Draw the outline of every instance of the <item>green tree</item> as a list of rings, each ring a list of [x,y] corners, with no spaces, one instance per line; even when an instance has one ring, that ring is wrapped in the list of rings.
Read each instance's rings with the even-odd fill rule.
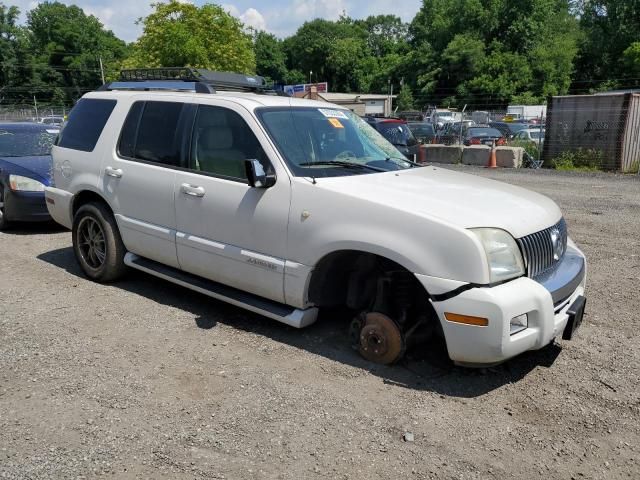
[[[623,53],[624,63],[629,75],[635,76],[637,81],[640,76],[640,42],[633,42]]]
[[[76,6],[67,6],[58,2],[40,4],[27,14],[27,25],[30,32],[30,41],[33,52],[33,63],[36,70],[33,82],[38,98],[42,101],[60,101],[60,91],[65,91],[67,102],[72,102],[88,91],[95,89],[102,82],[99,61],[101,57],[109,77],[114,75],[127,51],[126,44],[110,31],[106,30],[96,17],[85,14],[83,10]]]
[[[126,65],[132,67],[172,67],[191,66],[215,70],[254,73],[256,69],[256,60],[251,35],[245,32],[243,24],[218,5],[208,4],[198,7],[190,3],[182,3],[176,0],[172,0],[167,3],[152,3],[155,11],[141,21],[144,27],[143,33],[134,45],[131,57],[127,59]]]
[[[397,99],[397,106],[400,111],[405,111],[414,109],[414,100],[412,92],[410,86],[406,84],[403,84],[398,95]]]
[[[288,71],[286,65],[286,58],[281,40],[280,40],[272,34],[262,31],[255,33],[254,45],[256,60],[256,73],[273,81],[281,83],[287,77]]]
[[[579,35],[577,20],[572,14],[568,0],[523,0],[516,2],[505,0],[423,0],[423,5],[411,24],[412,47],[429,53],[421,66],[418,62],[419,57],[413,56],[413,69],[416,73],[416,83],[426,97],[438,104],[442,98],[457,104],[470,103],[476,107],[496,108],[522,95],[541,97],[551,94],[566,93],[570,85],[574,58],[576,54]]]
[[[344,17],[335,22],[319,19],[304,23],[294,35],[284,40],[284,45],[289,69],[301,71],[308,78],[309,73],[313,71],[313,80],[328,81],[333,91],[352,91],[360,89],[362,80],[357,73],[363,71],[359,66],[367,55],[367,48],[366,43],[367,33],[365,29],[355,23],[349,18]]]
[[[363,28],[367,33],[366,43],[371,55],[378,58],[383,58],[388,55],[393,54],[404,53],[408,48],[408,24],[404,23],[401,18],[394,15],[380,15],[376,16],[370,16],[363,20],[358,20],[354,21],[354,25]]]
[[[4,103],[19,103],[31,96],[30,90],[33,74],[32,64],[33,60],[30,50],[28,32],[25,28],[18,25],[20,10],[14,6],[6,6],[0,2],[0,100]]]
[[[606,88],[617,87],[627,87],[639,85],[626,69],[624,53],[634,42],[640,41],[640,0],[584,0],[576,3],[576,12],[580,19],[580,24],[583,34],[576,63],[576,71],[574,88],[585,92],[591,89],[600,91],[602,86]]]

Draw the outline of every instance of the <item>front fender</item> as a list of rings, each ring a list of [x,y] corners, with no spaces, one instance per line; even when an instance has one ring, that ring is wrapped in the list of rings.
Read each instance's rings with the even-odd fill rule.
[[[377,204],[373,205],[366,200],[330,191],[301,180],[292,183],[293,190],[288,239],[288,259],[312,267],[330,253],[341,250],[353,250],[376,254],[394,261],[413,273],[463,282],[482,284],[489,283],[487,262],[482,246],[477,238],[469,231],[438,219],[430,218],[414,211],[409,207],[403,209]]]

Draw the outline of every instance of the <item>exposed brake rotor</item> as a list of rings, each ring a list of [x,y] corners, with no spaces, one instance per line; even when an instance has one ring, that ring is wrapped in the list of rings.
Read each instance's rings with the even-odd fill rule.
[[[390,317],[378,312],[369,312],[364,317],[363,326],[360,331],[359,340],[359,353],[366,359],[373,362],[381,364],[390,364],[395,362],[403,355],[405,348],[404,340],[397,324]]]

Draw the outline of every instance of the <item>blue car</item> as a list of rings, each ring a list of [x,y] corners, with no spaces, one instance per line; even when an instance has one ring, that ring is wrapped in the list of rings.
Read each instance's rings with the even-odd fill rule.
[[[7,228],[14,222],[35,222],[51,220],[46,206],[43,187],[52,185],[52,161],[50,153],[52,145],[58,133],[58,129],[41,124],[23,123],[0,123],[0,231]]]

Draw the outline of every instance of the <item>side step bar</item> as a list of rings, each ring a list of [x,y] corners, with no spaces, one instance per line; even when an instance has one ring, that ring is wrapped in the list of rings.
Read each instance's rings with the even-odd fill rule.
[[[125,256],[124,263],[131,267],[211,297],[267,317],[295,328],[304,328],[314,323],[317,319],[318,309],[314,307],[303,310],[298,309],[276,302],[179,270],[128,252]]]

